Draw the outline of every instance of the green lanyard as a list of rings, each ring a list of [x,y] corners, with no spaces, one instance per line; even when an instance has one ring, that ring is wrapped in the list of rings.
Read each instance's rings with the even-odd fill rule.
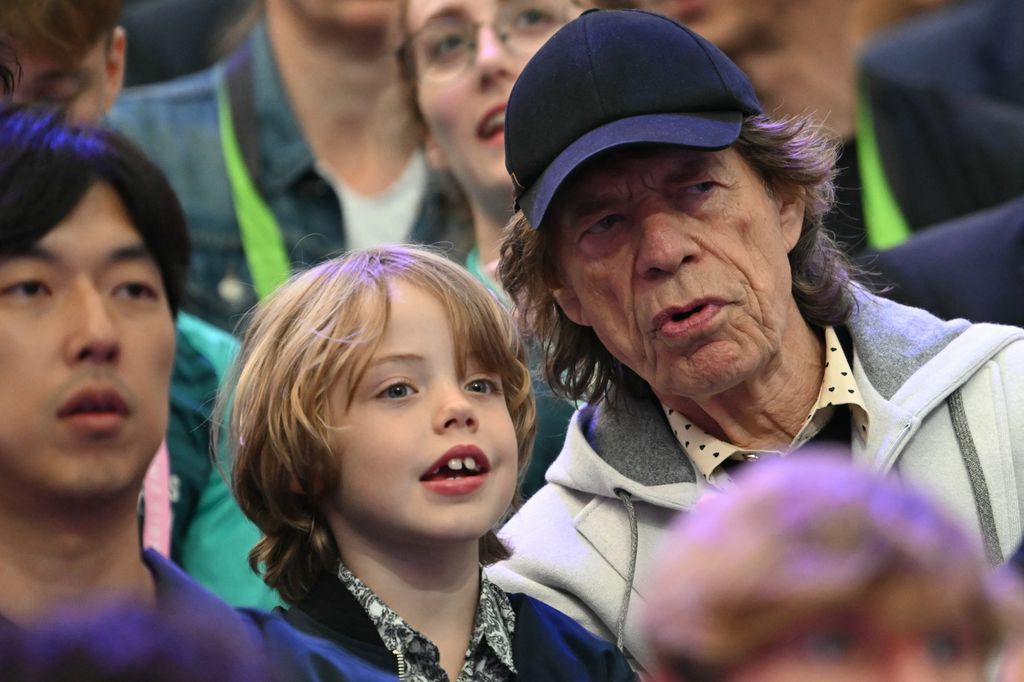
[[[231,189],[236,217],[241,233],[243,249],[257,295],[262,298],[270,293],[290,276],[291,267],[283,236],[276,218],[255,187],[247,170],[236,135],[226,86],[222,82],[218,85],[217,96],[218,118],[222,152]]]
[[[888,183],[876,138],[870,104],[863,85],[858,94],[856,127],[857,135],[857,152],[862,184],[862,201],[868,246],[878,249],[887,249],[898,245],[907,240],[911,232]]]

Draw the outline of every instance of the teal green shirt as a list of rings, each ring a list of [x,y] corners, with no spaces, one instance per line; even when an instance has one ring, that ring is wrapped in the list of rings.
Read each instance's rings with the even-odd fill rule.
[[[218,449],[218,466],[214,466],[210,447],[213,412],[217,392],[226,377],[240,345],[233,336],[186,313],[179,313],[177,320],[177,350],[173,367],[167,443],[170,456],[170,496],[172,515],[172,559],[208,589],[232,605],[271,608],[279,603],[277,596],[248,566],[248,553],[260,537],[259,531],[240,510],[225,479],[230,467],[225,440]]]

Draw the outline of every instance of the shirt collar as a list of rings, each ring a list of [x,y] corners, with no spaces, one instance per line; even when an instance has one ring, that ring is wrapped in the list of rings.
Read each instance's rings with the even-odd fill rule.
[[[512,640],[515,624],[515,614],[506,593],[487,578],[485,573],[481,570],[481,592],[471,641],[474,647],[479,645],[481,639],[485,640],[489,646],[499,659],[511,672],[516,673],[512,650]]]
[[[825,358],[823,378],[816,401],[805,421],[803,427],[794,438],[786,452],[794,450],[817,434],[833,415],[836,406],[849,405],[853,427],[857,438],[866,439],[870,420],[850,365],[835,329],[829,326],[824,328],[824,346]],[[718,467],[727,460],[750,460],[759,458],[764,452],[743,449],[736,445],[719,439],[703,430],[684,415],[662,404],[663,409],[674,434],[684,451],[705,479],[715,485],[725,481],[721,477],[725,474]],[[786,453],[773,451],[773,454],[782,455]]]
[[[470,638],[468,650],[473,657],[480,656],[480,643],[484,641],[494,654],[513,674],[517,675],[512,654],[512,642],[515,626],[515,614],[505,592],[492,583],[480,569],[480,592],[473,630]],[[411,627],[343,564],[339,562],[337,577],[353,595],[369,616],[385,645],[391,650],[407,651],[409,642],[416,642],[427,647],[433,647],[434,657],[438,658],[435,645],[421,633]]]

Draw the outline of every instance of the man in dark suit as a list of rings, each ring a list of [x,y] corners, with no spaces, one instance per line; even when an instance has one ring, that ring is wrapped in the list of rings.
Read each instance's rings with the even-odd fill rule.
[[[881,273],[876,283],[893,285],[887,296],[902,303],[923,308],[943,318],[964,318],[977,322],[991,322],[1024,326],[1024,195],[998,206],[941,224],[920,234],[905,244],[888,251],[871,254],[862,261],[867,269]]]
[[[1024,194],[1024,168],[1018,156],[1024,141],[1024,4],[1016,0],[975,0],[954,3],[883,35],[865,48],[860,65],[862,84],[870,104],[878,146],[888,184],[908,225],[915,230],[993,207]]]

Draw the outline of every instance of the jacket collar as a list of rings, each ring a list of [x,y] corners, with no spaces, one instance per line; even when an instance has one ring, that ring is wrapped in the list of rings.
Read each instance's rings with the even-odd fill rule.
[[[328,572],[321,572],[308,593],[294,608],[321,625],[349,638],[368,644],[384,648],[385,645],[371,619],[349,590],[333,575]]]

